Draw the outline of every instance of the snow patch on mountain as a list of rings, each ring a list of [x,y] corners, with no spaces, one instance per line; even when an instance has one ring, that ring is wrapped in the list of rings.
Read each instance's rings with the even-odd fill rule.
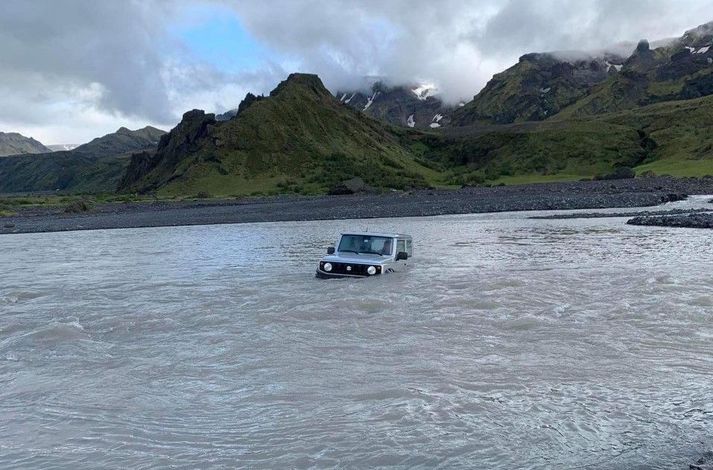
[[[702,47],[695,51],[695,54],[704,54],[708,52],[711,46],[710,45],[708,46]]]
[[[377,91],[375,91],[371,97],[368,100],[366,104],[363,109],[363,111],[366,111],[372,104],[375,98],[378,96],[379,92]]]
[[[612,70],[610,69],[613,68],[618,72],[623,68],[623,64],[615,64],[608,61],[605,61],[605,65],[606,65],[608,70]]]
[[[412,114],[410,115],[409,116],[407,122],[408,127],[412,128],[415,127],[416,122],[415,124],[414,115]]]
[[[443,115],[439,113],[432,118],[432,122],[436,122],[436,123],[440,122],[443,117]]]

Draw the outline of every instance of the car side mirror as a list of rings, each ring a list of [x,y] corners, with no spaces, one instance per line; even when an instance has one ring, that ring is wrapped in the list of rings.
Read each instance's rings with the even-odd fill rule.
[[[408,259],[408,255],[407,252],[398,252],[396,256],[396,261],[402,260],[406,260]]]
[[[328,247],[327,250],[327,254],[331,255],[335,253],[335,248],[333,247]]]

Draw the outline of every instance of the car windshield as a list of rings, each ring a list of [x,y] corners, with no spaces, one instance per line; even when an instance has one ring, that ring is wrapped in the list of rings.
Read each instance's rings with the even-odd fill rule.
[[[338,251],[342,252],[365,253],[384,255],[391,255],[393,244],[392,239],[388,237],[384,237],[364,235],[343,235],[339,244]]]

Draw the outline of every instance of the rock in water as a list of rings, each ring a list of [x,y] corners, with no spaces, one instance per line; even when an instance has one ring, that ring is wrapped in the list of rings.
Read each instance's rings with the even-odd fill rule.
[[[706,452],[701,458],[697,460],[695,464],[688,465],[690,470],[713,470],[713,452]]]

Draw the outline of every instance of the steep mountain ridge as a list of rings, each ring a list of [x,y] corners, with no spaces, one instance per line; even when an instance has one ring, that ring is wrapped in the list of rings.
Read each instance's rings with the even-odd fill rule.
[[[453,112],[453,125],[469,125],[477,122],[503,124],[527,121],[539,121],[549,118],[588,94],[592,87],[606,80],[609,76],[617,74],[622,67],[625,59],[614,54],[606,54],[594,56],[581,52],[561,52],[559,53],[534,53],[523,55],[515,65],[493,77],[471,102]]]
[[[713,21],[687,31],[682,37],[653,42],[653,47],[645,40],[640,41],[628,58],[614,53],[562,52],[524,54],[515,65],[493,77],[471,102],[453,112],[452,125],[467,126],[474,124],[500,124],[586,116],[635,108],[659,102],[690,99],[713,94]]]
[[[0,157],[11,155],[34,154],[49,152],[52,151],[33,138],[24,136],[18,133],[10,133],[0,132]]]
[[[186,113],[180,123],[162,138],[155,153],[144,152],[133,156],[126,174],[118,188],[123,191],[159,191],[165,194],[183,194],[191,192],[204,192],[227,195],[278,189],[290,190],[299,185],[301,191],[322,192],[344,179],[358,175],[369,184],[381,187],[425,186],[426,182],[423,175],[431,171],[414,162],[413,156],[400,142],[398,132],[340,103],[325,87],[316,75],[294,73],[282,82],[264,99],[247,96],[239,114],[226,121],[217,121],[214,115],[195,110]]]

